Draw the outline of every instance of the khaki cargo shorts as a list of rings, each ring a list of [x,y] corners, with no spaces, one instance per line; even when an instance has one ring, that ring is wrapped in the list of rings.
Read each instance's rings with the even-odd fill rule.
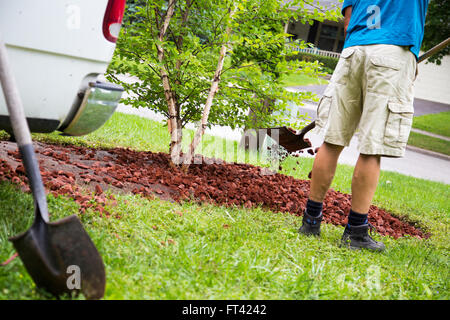
[[[416,58],[407,47],[381,44],[349,47],[343,50],[341,57],[317,109],[316,131],[324,135],[324,142],[347,147],[356,131],[359,141],[358,150],[361,154],[400,157],[404,156],[405,150],[412,124],[414,109],[413,105],[414,95],[414,82],[417,72],[417,65]]]

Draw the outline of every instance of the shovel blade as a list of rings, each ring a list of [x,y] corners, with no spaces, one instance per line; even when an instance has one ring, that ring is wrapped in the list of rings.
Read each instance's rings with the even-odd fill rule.
[[[69,294],[82,292],[87,299],[99,299],[103,297],[106,283],[105,271],[102,259],[95,246],[80,221],[75,214],[55,222],[47,223],[40,219],[36,220],[32,227],[23,234],[10,238],[28,272],[38,287],[43,288],[57,297],[65,293]]]
[[[267,129],[267,134],[272,137],[272,130],[278,130],[278,143],[283,147],[290,153],[294,152],[311,147],[311,142],[307,139],[304,138],[304,134],[299,135],[294,131],[286,127],[279,127],[277,128],[273,128]]]

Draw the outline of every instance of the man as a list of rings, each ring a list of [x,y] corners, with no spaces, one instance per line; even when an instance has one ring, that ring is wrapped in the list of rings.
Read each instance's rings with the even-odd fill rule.
[[[299,232],[308,235],[320,235],[320,224],[322,220],[322,204],[334,176],[339,156],[344,147],[348,146],[353,134],[357,133],[359,142],[358,149],[360,154],[353,173],[352,182],[352,204],[348,218],[348,222],[340,243],[354,249],[365,248],[377,251],[385,250],[385,245],[372,239],[369,234],[368,212],[378,183],[380,168],[380,157],[403,157],[411,128],[414,110],[413,103],[414,96],[413,85],[417,72],[417,60],[423,37],[426,12],[429,0],[345,0],[341,11],[345,17],[345,44],[339,62],[327,88],[319,104],[316,125],[324,134],[324,142],[316,156],[312,171],[310,194]]]

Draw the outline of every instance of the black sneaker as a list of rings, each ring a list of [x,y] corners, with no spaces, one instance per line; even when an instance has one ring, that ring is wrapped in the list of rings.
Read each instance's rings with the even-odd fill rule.
[[[306,213],[306,209],[304,212],[303,219],[303,223],[301,227],[299,228],[298,232],[307,235],[312,235],[319,236],[320,234],[320,226],[322,219],[323,216],[322,211],[319,216],[315,217],[311,216],[310,215]]]
[[[347,224],[341,239],[341,246],[346,246],[352,249],[357,249],[364,248],[375,251],[382,251],[385,249],[385,245],[381,242],[375,241],[369,234],[369,227],[371,230],[376,229],[370,224],[365,224],[358,226],[351,226]]]

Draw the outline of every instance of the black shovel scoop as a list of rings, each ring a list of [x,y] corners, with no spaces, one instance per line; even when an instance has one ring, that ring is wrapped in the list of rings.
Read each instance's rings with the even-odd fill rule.
[[[298,133],[294,130],[290,128],[284,127],[271,128],[267,128],[267,135],[272,137],[272,131],[278,130],[277,135],[278,140],[278,144],[285,148],[289,153],[292,153],[304,149],[312,147],[311,143],[308,139],[303,136],[315,127],[315,121],[309,124],[305,127]]]
[[[10,238],[27,270],[38,287],[40,287],[57,296],[66,293],[81,292],[89,299],[98,299],[104,296],[105,282],[105,271],[102,259],[93,243],[77,217],[73,215],[50,224],[45,191],[33,147],[31,137],[18,90],[9,62],[5,45],[0,34],[0,79],[9,113],[11,123],[33,194],[35,209],[35,219],[31,229],[19,235]]]

